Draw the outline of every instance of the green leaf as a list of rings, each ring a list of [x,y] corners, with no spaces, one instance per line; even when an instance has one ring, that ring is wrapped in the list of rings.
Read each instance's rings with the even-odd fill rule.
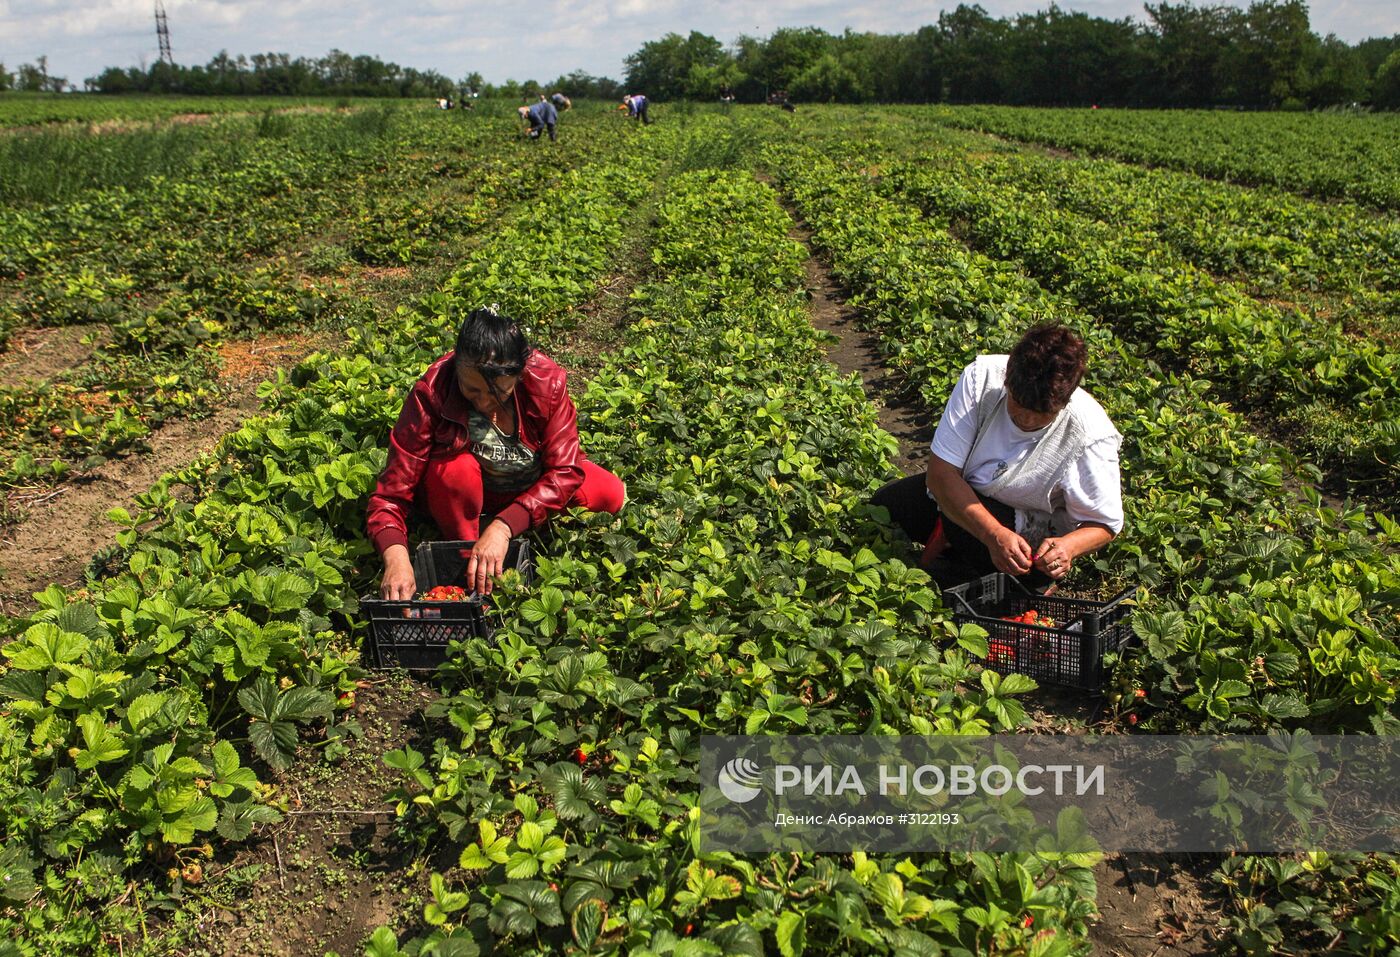
[[[803,957],[806,941],[806,924],[805,915],[796,911],[788,910],[779,915],[776,930],[777,940],[782,957]]]
[[[549,890],[546,884],[536,881],[513,881],[500,889],[500,895],[488,917],[488,924],[491,930],[499,936],[533,934],[539,925],[550,927],[561,926],[565,923],[557,894]]]
[[[574,911],[570,920],[571,933],[575,942],[587,952],[597,940],[602,926],[604,915],[602,903],[594,897],[583,901]]]
[[[159,712],[166,702],[166,695],[162,693],[149,693],[138,697],[127,706],[126,719],[128,725],[133,732],[139,732],[146,723]]]
[[[245,840],[251,833],[256,824],[281,822],[282,814],[274,808],[264,805],[247,802],[225,804],[220,813],[217,828],[218,834],[227,840],[235,842]]]
[[[381,926],[376,929],[367,942],[365,957],[408,957],[407,953],[399,948],[396,936],[392,930],[385,926]]]
[[[107,728],[100,715],[93,713],[80,715],[77,722],[82,732],[85,745],[75,758],[75,764],[79,770],[91,770],[99,764],[116,760],[126,755],[128,751],[121,739]]]
[[[30,627],[19,640],[4,647],[3,654],[10,659],[13,667],[21,670],[34,671],[45,670],[58,664],[77,661],[92,642],[80,634],[64,631],[53,623],[43,622]]]
[[[192,842],[196,832],[214,829],[218,819],[218,811],[213,801],[201,795],[197,798],[175,818],[164,822],[162,826],[162,835],[164,840],[173,844],[187,844]]]
[[[601,779],[585,775],[582,768],[565,763],[559,763],[545,775],[545,783],[551,792],[556,813],[561,820],[578,820],[586,825],[599,820],[593,806],[601,803],[606,795]]]

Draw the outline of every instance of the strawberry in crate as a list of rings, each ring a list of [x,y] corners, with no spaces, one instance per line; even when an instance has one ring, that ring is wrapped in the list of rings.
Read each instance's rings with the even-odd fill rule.
[[[470,599],[470,595],[463,587],[452,585],[438,585],[420,594],[416,600],[427,601],[465,601]]]

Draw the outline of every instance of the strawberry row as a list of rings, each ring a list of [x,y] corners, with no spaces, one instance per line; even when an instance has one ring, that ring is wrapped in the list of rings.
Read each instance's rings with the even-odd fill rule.
[[[334,753],[356,729],[344,695],[355,687],[359,654],[344,625],[355,618],[355,597],[368,587],[370,546],[363,535],[364,501],[384,460],[383,442],[409,384],[437,354],[450,348],[457,313],[439,293],[377,325],[350,328],[338,353],[317,355],[262,390],[268,412],[225,439],[218,453],[164,479],[139,499],[135,515],[117,510],[120,550],[100,557],[103,574],[75,593],[53,586],[40,595],[41,610],[29,619],[4,622],[6,666],[0,688],[9,705],[0,716],[0,789],[12,808],[0,857],[6,908],[0,915],[0,932],[42,948],[47,935],[88,935],[82,949],[99,950],[102,932],[136,928],[131,908],[101,909],[100,902],[119,898],[130,874],[155,883],[152,894],[179,894],[187,875],[179,863],[195,863],[212,831],[228,842],[244,839],[258,823],[275,820],[287,799],[269,781],[310,744]],[[562,176],[566,190],[547,214],[518,219],[476,249],[448,285],[486,276],[479,291],[516,306],[527,276],[549,268],[557,279],[552,290],[537,289],[528,317],[541,323],[557,321],[589,295],[632,204],[648,190],[659,152],[650,148],[631,160],[600,164]]]
[[[1064,298],[1056,297],[1010,266],[972,252],[906,204],[885,197],[866,174],[804,150],[774,151],[773,161],[844,282],[879,332],[892,362],[919,387],[931,411],[940,407],[962,367],[979,352],[1004,352],[1032,322],[1054,315],[1078,329],[1091,344],[1090,388],[1124,434],[1126,531],[1092,563],[1101,575],[1148,584],[1156,596],[1145,604],[1136,621],[1147,646],[1131,660],[1124,681],[1148,690],[1147,704],[1161,710],[1156,723],[1223,731],[1292,726],[1379,731],[1390,727],[1400,662],[1394,622],[1387,610],[1400,583],[1400,560],[1387,548],[1400,529],[1383,515],[1380,536],[1360,510],[1338,513],[1295,498],[1282,481],[1297,465],[1287,452],[1254,436],[1239,415],[1208,399],[1206,384],[1189,376],[1166,374]]]
[[[826,361],[802,291],[806,250],[787,238],[792,225],[772,190],[740,172],[701,170],[673,178],[659,209],[653,280],[635,293],[631,339],[591,382],[579,405],[588,453],[626,478],[630,500],[619,516],[578,516],[558,524],[530,595],[506,599],[517,619],[494,642],[468,641],[447,671],[460,685],[435,708],[453,729],[427,752],[404,748],[388,758],[403,774],[398,808],[425,840],[444,835],[461,848],[458,868],[436,877],[423,919],[436,930],[408,950],[459,946],[500,954],[549,954],[571,945],[596,953],[821,953],[968,952],[1031,947],[1039,954],[1065,954],[1084,931],[1086,860],[1051,862],[1029,855],[891,858],[698,853],[698,735],[718,733],[981,733],[1015,726],[1025,715],[1015,698],[1034,683],[977,670],[959,645],[925,576],[895,558],[896,545],[865,503],[888,470],[893,446],[856,381],[839,376]],[[402,953],[393,933],[381,927],[369,952],[385,957]],[[984,653],[987,641],[962,635],[961,642]],[[949,638],[946,649],[927,641],[930,632]]]
[[[1400,355],[1381,344],[1348,336],[1340,326],[1298,311],[1262,304],[1141,237],[1124,236],[1118,228],[1058,208],[1021,189],[996,183],[972,166],[931,173],[911,164],[891,169],[884,184],[890,195],[912,202],[936,216],[953,219],[977,247],[994,256],[1021,261],[1030,272],[1111,324],[1126,340],[1144,347],[1164,365],[1193,372],[1213,382],[1235,402],[1271,415],[1273,427],[1323,463],[1337,482],[1353,483],[1379,498],[1400,485],[1400,391]]]

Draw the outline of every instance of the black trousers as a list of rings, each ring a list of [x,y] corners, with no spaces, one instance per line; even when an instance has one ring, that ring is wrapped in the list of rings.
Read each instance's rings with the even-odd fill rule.
[[[892,519],[921,549],[933,533],[940,516],[938,505],[926,495],[926,471],[889,483],[876,492],[871,502],[888,510]],[[942,527],[949,547],[943,554],[923,566],[941,587],[952,587],[997,571],[987,547],[973,535],[948,517],[942,517]],[[978,498],[998,522],[1012,530],[1015,526],[1015,508],[978,494]],[[1029,588],[1041,590],[1054,580],[1035,568],[1020,579]]]

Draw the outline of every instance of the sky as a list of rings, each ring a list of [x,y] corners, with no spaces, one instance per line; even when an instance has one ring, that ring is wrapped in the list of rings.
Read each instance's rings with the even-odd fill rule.
[[[475,70],[494,83],[510,79],[547,81],[574,70],[621,78],[624,58],[647,41],[671,32],[702,31],[728,44],[741,34],[765,36],[780,27],[815,26],[831,31],[907,32],[937,20],[938,12],[958,5],[898,0],[769,0],[761,6],[732,0],[519,0],[510,4],[474,4],[456,0],[418,0],[410,5],[371,0],[165,0],[174,59],[184,65],[206,64],[220,50],[238,53],[280,52],[317,58],[334,48],[460,78]],[[107,66],[146,65],[157,58],[153,0],[0,0],[0,61],[9,71],[46,54],[50,76],[61,76],[78,85]],[[1400,3],[1395,0],[1343,0],[1310,4],[1314,32],[1335,34],[1348,42],[1400,33]],[[1144,19],[1141,0],[1060,0],[1061,8],[1103,17]],[[1050,0],[980,0],[994,17],[1047,8]]]

